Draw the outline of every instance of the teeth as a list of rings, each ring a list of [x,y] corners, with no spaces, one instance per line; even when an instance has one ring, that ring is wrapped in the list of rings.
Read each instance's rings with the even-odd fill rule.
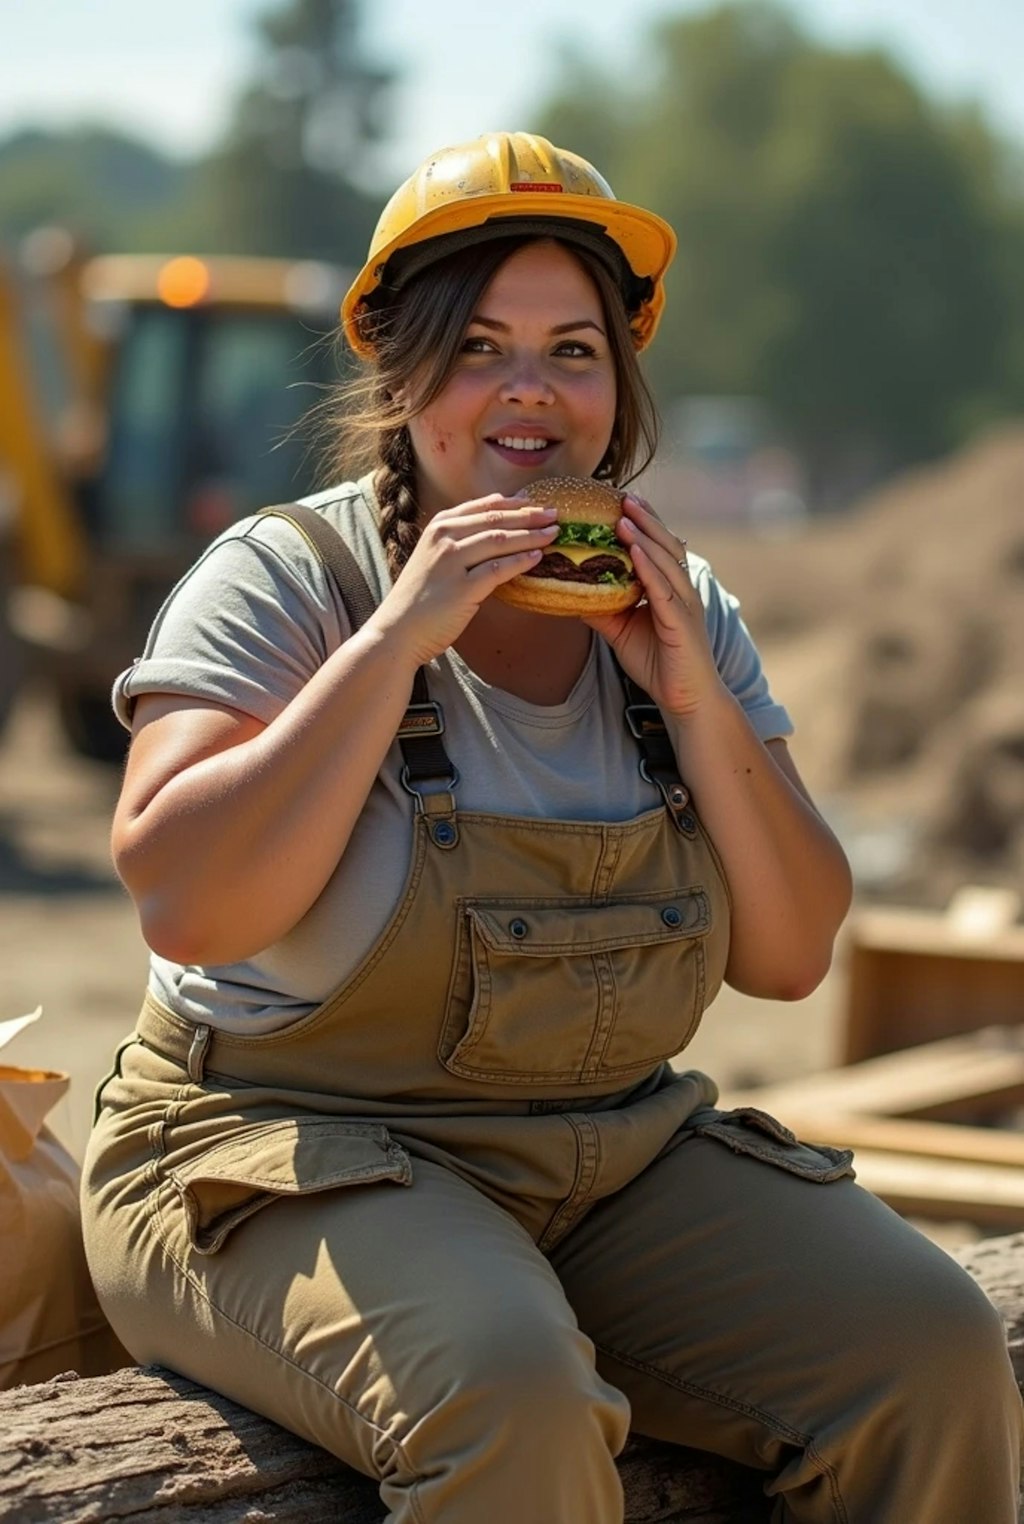
[[[517,437],[499,437],[496,442],[503,447],[519,450],[538,450],[547,446],[550,441],[543,438],[529,439]]]

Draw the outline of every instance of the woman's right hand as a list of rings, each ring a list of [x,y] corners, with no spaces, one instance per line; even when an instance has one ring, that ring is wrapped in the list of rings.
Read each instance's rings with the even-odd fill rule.
[[[524,504],[522,499],[493,495],[439,511],[427,523],[411,557],[369,623],[404,645],[411,661],[421,666],[452,646],[496,587],[535,566],[558,532],[554,508]]]

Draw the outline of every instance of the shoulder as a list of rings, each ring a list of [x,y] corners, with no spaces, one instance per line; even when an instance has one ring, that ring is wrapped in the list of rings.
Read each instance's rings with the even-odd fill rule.
[[[377,601],[382,599],[391,586],[386,557],[379,533],[379,511],[371,477],[347,482],[297,500],[303,507],[311,508],[340,535],[354,556]],[[329,585],[330,581],[319,553],[288,519],[289,503],[270,507],[239,521],[222,539],[230,537],[260,548],[263,554],[285,562],[299,572],[308,585],[321,588]]]

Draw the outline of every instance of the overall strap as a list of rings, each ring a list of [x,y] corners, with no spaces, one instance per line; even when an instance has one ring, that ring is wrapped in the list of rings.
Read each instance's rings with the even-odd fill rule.
[[[335,582],[353,630],[360,628],[375,611],[377,604],[359,564],[342,536],[321,513],[308,505],[293,503],[273,506],[262,511],[261,516],[277,516],[289,521],[308,543]],[[397,733],[403,754],[402,783],[422,807],[422,798],[416,785],[429,780],[441,779],[449,792],[458,781],[458,771],[451,762],[440,739],[445,727],[441,705],[430,699],[425,670],[421,665],[414,676],[411,699]]]
[[[645,691],[628,676],[616,659],[626,698],[624,716],[628,729],[637,741],[641,754],[639,769],[642,777],[658,787],[673,822],[686,834],[692,834],[695,828],[694,817],[689,808],[689,794],[680,777],[678,763],[660,710]]]

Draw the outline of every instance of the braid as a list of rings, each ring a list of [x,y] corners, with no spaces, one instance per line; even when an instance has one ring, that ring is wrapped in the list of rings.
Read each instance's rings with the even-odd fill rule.
[[[380,433],[379,456],[381,464],[374,480],[381,509],[381,534],[392,579],[396,578],[407,562],[419,539],[420,530],[416,522],[418,511],[415,487],[415,466],[408,430],[403,426],[384,428]]]

